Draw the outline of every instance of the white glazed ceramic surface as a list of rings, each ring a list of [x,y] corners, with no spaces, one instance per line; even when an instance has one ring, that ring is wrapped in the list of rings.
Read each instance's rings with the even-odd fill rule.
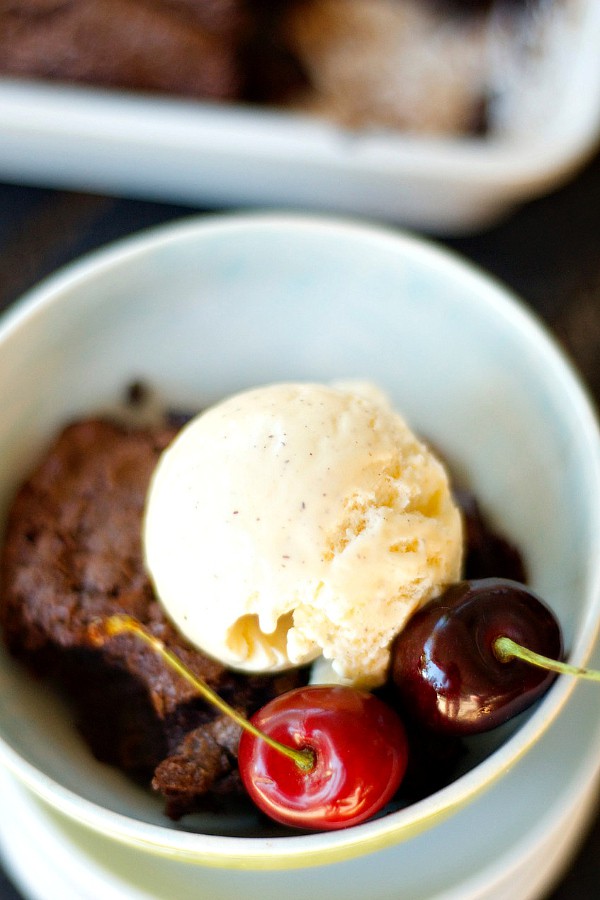
[[[248,900],[306,900],[307,895],[338,900],[535,900],[546,895],[576,849],[595,809],[600,768],[600,726],[596,714],[596,686],[579,684],[563,716],[559,716],[533,749],[494,787],[441,824],[404,843],[368,855],[296,873],[290,879],[288,871],[234,871],[197,866],[116,844],[50,808],[7,774],[0,777],[3,802],[0,812],[0,835],[6,867],[29,900],[183,900],[233,900],[242,896]],[[596,649],[594,663],[600,666],[600,646]],[[30,865],[35,845],[35,866]]]
[[[129,381],[142,377],[179,407],[196,408],[243,387],[284,379],[370,378],[384,387],[415,428],[434,441],[469,480],[485,508],[526,552],[533,584],[557,611],[573,661],[583,663],[593,649],[600,612],[600,448],[594,417],[574,374],[541,326],[502,289],[451,256],[413,238],[382,230],[322,219],[259,215],[188,220],[129,240],[75,264],[40,286],[6,316],[0,330],[1,417],[0,422],[0,516],[17,486],[56,429],[69,418],[115,405]],[[573,688],[573,681],[560,678],[540,705],[520,722],[475,744],[470,764],[492,747],[496,751],[449,787],[418,804],[345,832],[281,837],[258,831],[255,820],[196,816],[175,826],[163,818],[160,801],[113,771],[94,762],[50,689],[29,679],[5,657],[0,670],[0,758],[29,789],[69,817],[129,847],[216,868],[273,869],[317,865],[353,857],[405,841],[436,824],[504,775],[559,715]]]
[[[454,233],[481,228],[508,213],[514,206],[563,182],[592,153],[600,134],[600,4],[595,0],[555,0],[541,4],[540,22],[548,13],[553,26],[546,29],[532,67],[513,81],[504,129],[489,137],[421,137],[384,130],[350,131],[308,116],[249,107],[207,104],[45,83],[0,79],[0,176],[6,180],[213,206],[268,205],[358,214],[439,232]]]

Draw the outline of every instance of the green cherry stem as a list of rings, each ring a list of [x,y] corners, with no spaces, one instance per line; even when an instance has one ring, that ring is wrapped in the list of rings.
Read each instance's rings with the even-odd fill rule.
[[[600,681],[600,671],[573,666],[567,663],[551,659],[528,649],[517,643],[507,636],[501,636],[496,638],[493,645],[495,654],[501,662],[508,662],[514,659],[519,659],[541,668],[563,674],[567,674],[595,681]]]
[[[228,716],[242,728],[288,757],[304,772],[312,771],[315,763],[315,756],[310,748],[296,750],[275,740],[258,729],[240,713],[231,706],[205,682],[190,671],[175,654],[166,647],[161,640],[150,633],[134,618],[125,614],[115,614],[90,626],[89,631],[92,641],[97,644],[103,643],[103,636],[112,637],[127,633],[135,634],[154,650],[163,660],[168,665],[197,690],[200,695],[222,713]]]

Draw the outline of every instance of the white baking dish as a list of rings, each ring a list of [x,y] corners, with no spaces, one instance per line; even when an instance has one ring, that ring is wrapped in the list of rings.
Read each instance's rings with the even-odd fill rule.
[[[452,233],[479,229],[502,217],[515,206],[564,182],[592,154],[600,134],[600,2],[596,0],[563,0],[544,38],[543,51],[526,77],[516,77],[502,124],[492,136],[477,138],[427,138],[380,131],[349,131],[307,116],[271,110],[215,105],[86,88],[0,79],[0,180],[110,193],[203,206],[279,206],[342,212],[383,219],[430,231]]]

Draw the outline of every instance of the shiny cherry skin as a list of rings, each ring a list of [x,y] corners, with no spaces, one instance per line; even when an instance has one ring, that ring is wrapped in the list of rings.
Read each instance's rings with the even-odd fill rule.
[[[296,689],[276,697],[256,713],[251,720],[257,728],[283,744],[299,749],[308,748],[314,753],[314,766],[308,771],[302,771],[296,763],[262,740],[244,731],[240,741],[238,759],[240,774],[250,796],[260,810],[279,823],[304,829],[333,830],[357,824],[379,812],[396,792],[406,770],[408,751],[405,730],[396,713],[374,695],[345,686],[315,685]]]
[[[527,708],[548,689],[556,674],[516,659],[502,663],[494,651],[493,643],[497,637],[504,635],[531,650],[557,660],[561,658],[563,650],[560,627],[553,613],[540,598],[522,584],[511,580],[496,578],[487,578],[454,584],[415,614],[395,641],[392,653],[391,676],[402,705],[411,716],[428,729],[445,734],[467,735],[489,730],[503,723]]]

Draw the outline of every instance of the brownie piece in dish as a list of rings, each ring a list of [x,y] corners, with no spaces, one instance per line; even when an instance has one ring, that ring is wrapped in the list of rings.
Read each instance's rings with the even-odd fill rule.
[[[243,0],[92,0],[9,0],[0,5],[0,71],[5,74],[92,84],[148,92],[163,92],[212,100],[230,100],[238,97],[243,79],[238,60],[239,42],[247,26]]]
[[[99,618],[123,611],[135,617],[236,708],[248,715],[273,696],[306,680],[300,670],[275,676],[246,676],[232,672],[192,647],[165,618],[143,567],[141,540],[141,524],[148,483],[159,455],[174,435],[177,428],[166,423],[155,427],[130,428],[98,417],[66,426],[34,473],[19,491],[10,511],[1,559],[0,620],[9,650],[37,674],[57,680],[73,704],[77,721],[95,756],[152,785],[165,796],[166,812],[174,818],[243,793],[236,765],[238,729],[216,713],[144,643],[133,635],[114,636],[100,649],[88,637],[88,626]]]

